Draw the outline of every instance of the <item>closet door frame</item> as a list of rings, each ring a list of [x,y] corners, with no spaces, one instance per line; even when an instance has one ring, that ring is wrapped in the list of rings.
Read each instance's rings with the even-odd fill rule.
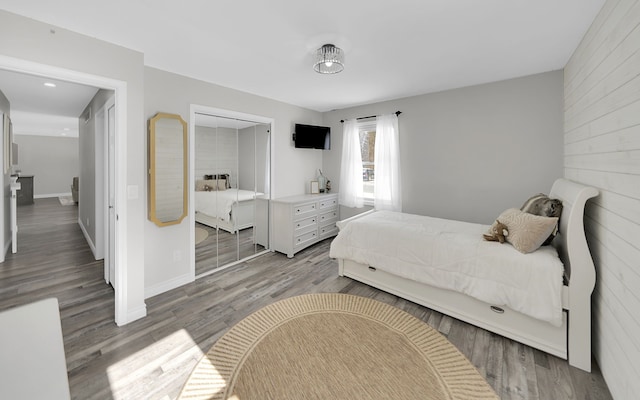
[[[195,132],[195,126],[196,114],[207,114],[225,118],[236,119],[250,121],[262,124],[270,124],[269,147],[270,152],[269,157],[269,178],[270,182],[269,201],[274,189],[273,171],[272,162],[274,158],[273,133],[275,129],[275,122],[273,118],[206,106],[195,104],[191,104],[189,118],[189,132]],[[188,218],[192,225],[195,226],[195,202],[193,194],[195,190],[195,134],[188,135],[189,141],[188,146],[190,155],[188,164],[188,181],[189,199]],[[190,275],[196,280],[195,269],[195,229],[190,229],[189,237],[190,249],[189,263],[190,267]],[[267,252],[271,251],[271,226],[268,227],[269,237],[269,242],[264,251],[255,254],[249,257],[222,266],[211,271],[213,273],[223,270],[247,259],[252,258]]]

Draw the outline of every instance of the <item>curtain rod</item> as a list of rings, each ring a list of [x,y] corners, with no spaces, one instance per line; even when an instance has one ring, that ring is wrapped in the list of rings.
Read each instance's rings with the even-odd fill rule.
[[[361,117],[355,118],[358,120],[372,118],[378,117],[376,115],[372,115],[372,116]],[[398,116],[403,112],[399,111],[397,111],[395,112],[396,116]],[[345,120],[340,120],[341,123],[344,123]]]

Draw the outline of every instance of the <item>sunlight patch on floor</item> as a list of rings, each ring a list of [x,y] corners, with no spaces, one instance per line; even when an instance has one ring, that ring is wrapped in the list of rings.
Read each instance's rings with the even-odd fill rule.
[[[142,398],[146,398],[155,392],[160,393],[166,389],[156,383],[171,381],[166,379],[157,379],[163,375],[171,375],[175,380],[182,376],[185,382],[191,372],[204,353],[186,330],[181,329],[142,349],[113,364],[106,369],[112,394],[114,399],[119,399],[118,392],[125,388],[129,396],[134,392]]]

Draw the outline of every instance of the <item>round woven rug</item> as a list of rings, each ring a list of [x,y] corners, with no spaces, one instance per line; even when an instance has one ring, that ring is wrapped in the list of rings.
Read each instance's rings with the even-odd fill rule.
[[[404,311],[372,299],[347,294],[327,293],[297,296],[274,303],[250,315],[229,330],[198,363],[181,392],[180,399],[355,399],[498,399],[496,394],[467,359],[436,330]]]
[[[196,227],[195,230],[195,243],[196,245],[204,241],[209,235],[208,231],[207,230],[202,228]]]

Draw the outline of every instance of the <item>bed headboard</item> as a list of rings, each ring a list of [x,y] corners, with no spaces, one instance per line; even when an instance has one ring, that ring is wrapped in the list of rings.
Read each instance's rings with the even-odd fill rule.
[[[554,182],[550,192],[549,197],[563,200],[563,209],[559,224],[559,231],[552,244],[557,248],[559,255],[565,266],[565,272],[570,282],[570,286],[576,285],[588,288],[591,293],[595,285],[595,270],[592,258],[586,240],[583,218],[586,201],[591,198],[596,197],[599,193],[597,189],[564,179],[559,179]]]

